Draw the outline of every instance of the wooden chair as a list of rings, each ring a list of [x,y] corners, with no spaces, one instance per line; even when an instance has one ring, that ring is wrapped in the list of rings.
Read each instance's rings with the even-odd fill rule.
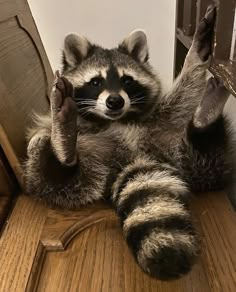
[[[0,159],[0,216],[1,224],[0,247],[0,292],[43,291],[55,292],[74,291],[92,292],[101,291],[112,291],[147,292],[152,291],[199,292],[236,291],[236,217],[225,193],[208,193],[197,197],[193,204],[193,210],[196,216],[196,223],[202,235],[202,253],[198,263],[194,267],[191,273],[180,280],[164,283],[151,278],[142,272],[133,259],[124,241],[117,217],[104,203],[99,203],[75,212],[50,209],[27,197],[22,193],[21,182],[21,171],[20,162],[25,154],[24,129],[31,122],[30,117],[33,109],[43,113],[49,109],[48,90],[52,81],[52,72],[26,0],[0,0]]]

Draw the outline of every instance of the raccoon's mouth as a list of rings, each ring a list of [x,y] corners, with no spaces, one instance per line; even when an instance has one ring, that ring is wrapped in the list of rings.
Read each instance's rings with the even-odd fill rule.
[[[105,119],[113,120],[117,120],[125,115],[126,111],[122,110],[116,111],[112,110],[108,110],[104,109],[104,110],[93,109],[89,109],[88,111],[93,114],[101,117]]]
[[[118,119],[123,116],[125,112],[123,110],[119,110],[113,111],[109,110],[105,112],[105,116],[113,120]]]

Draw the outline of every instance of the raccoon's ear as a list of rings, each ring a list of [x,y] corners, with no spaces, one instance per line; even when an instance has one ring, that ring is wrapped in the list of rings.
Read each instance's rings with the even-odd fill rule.
[[[74,34],[70,34],[66,36],[64,41],[63,58],[64,67],[69,68],[74,68],[81,63],[81,61],[87,57],[89,50],[91,47],[91,45],[88,40],[84,37]]]
[[[149,59],[147,40],[146,33],[142,30],[135,30],[129,34],[119,46],[119,49],[125,53],[127,53],[137,60],[141,62],[145,62]]]

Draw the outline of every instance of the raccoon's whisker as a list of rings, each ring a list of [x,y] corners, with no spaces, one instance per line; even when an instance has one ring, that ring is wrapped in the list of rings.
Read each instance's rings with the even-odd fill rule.
[[[135,103],[140,102],[144,103],[146,101],[142,100],[131,100],[131,103]]]
[[[144,102],[131,102],[130,104],[132,105],[139,104],[144,104]]]
[[[144,97],[140,98],[134,99],[131,99],[131,101],[144,101]]]
[[[75,101],[82,102],[96,102],[96,100],[94,99],[84,99],[78,98],[74,98]]]
[[[133,101],[143,100],[146,96],[142,96],[138,97],[137,98],[135,97],[131,98],[132,102]]]
[[[86,117],[87,116],[91,113],[95,112],[94,108],[89,108],[87,111],[81,114],[82,117]]]
[[[77,101],[82,102],[96,102],[96,100],[90,99],[80,99]]]
[[[131,105],[138,104],[143,104],[145,102],[144,99],[146,96],[143,96],[143,97],[132,99],[131,100]]]
[[[87,110],[85,110],[81,112],[79,112],[79,115],[84,118],[84,117],[88,116],[90,112],[88,108]]]
[[[145,101],[141,99],[137,99],[139,100],[131,100],[131,103],[140,103],[138,102],[144,103]]]
[[[80,101],[75,103],[78,104],[89,104],[87,105],[92,104],[92,105],[96,104],[96,102],[86,101],[87,102],[83,101],[82,102]]]
[[[103,105],[103,103],[102,102],[94,101],[80,101],[75,103],[78,105],[90,105],[94,106],[99,105]]]
[[[84,117],[88,116],[89,112],[88,111],[86,112],[81,114],[82,117]]]
[[[82,113],[80,112],[85,112],[93,107],[89,106],[87,107],[79,108],[78,107],[77,112]]]
[[[146,96],[142,94],[144,93],[140,93],[138,94],[137,94],[133,96],[132,95],[132,99],[139,98],[143,98]]]
[[[77,104],[77,107],[82,109],[82,108],[86,109],[85,108],[95,107],[97,105],[93,104]]]

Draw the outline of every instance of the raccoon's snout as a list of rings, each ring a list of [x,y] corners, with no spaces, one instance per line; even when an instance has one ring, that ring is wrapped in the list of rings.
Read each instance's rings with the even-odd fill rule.
[[[114,96],[110,95],[106,100],[106,105],[109,110],[119,110],[123,108],[125,103],[124,98],[119,95]]]

